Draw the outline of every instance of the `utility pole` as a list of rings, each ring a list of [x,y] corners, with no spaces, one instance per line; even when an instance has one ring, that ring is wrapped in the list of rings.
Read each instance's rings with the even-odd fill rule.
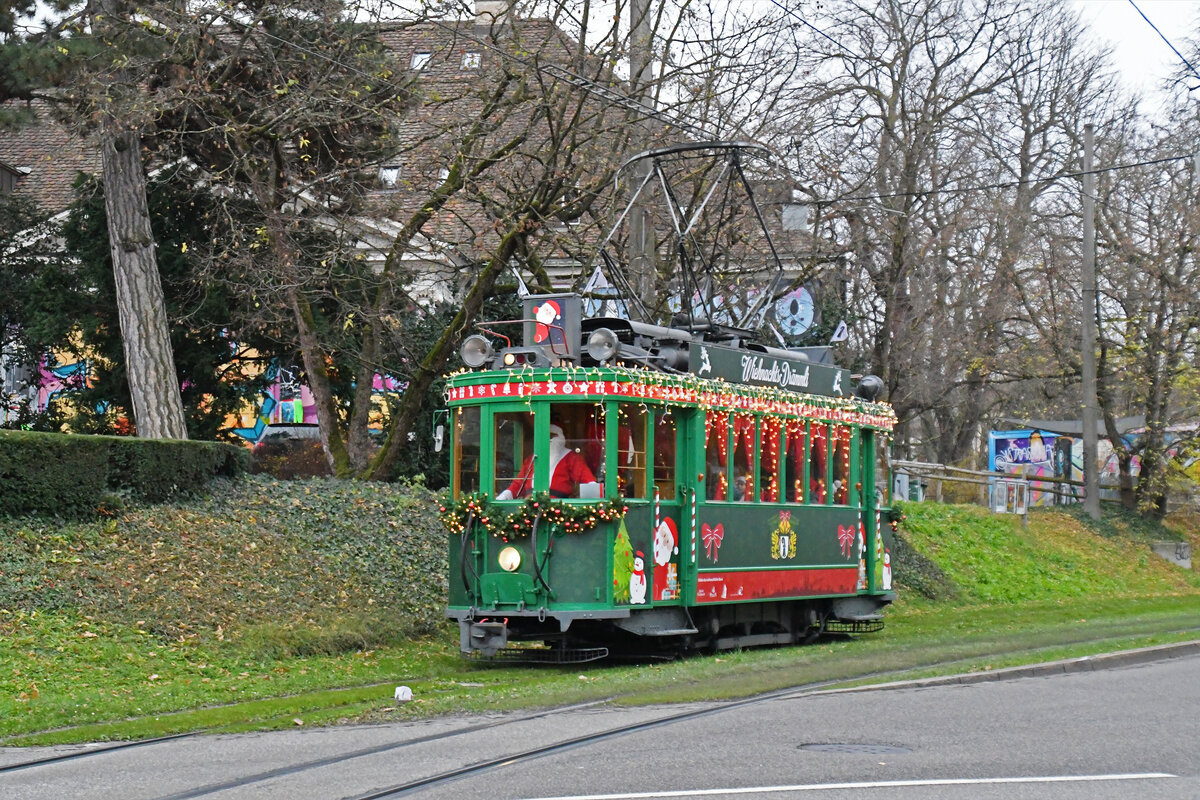
[[[645,308],[650,309],[657,307],[657,268],[656,235],[650,215],[650,207],[643,197],[639,197],[629,214],[629,234],[627,259],[630,270],[630,282]],[[629,47],[631,91],[635,100],[648,108],[653,102],[649,87],[652,76],[651,53],[653,32],[651,23],[650,0],[629,0],[630,43]],[[637,120],[631,140],[632,149],[637,153],[649,148],[649,118]],[[640,186],[652,167],[649,161],[642,160],[636,166],[631,185]]]
[[[1085,495],[1085,512],[1094,520],[1100,520],[1097,434],[1098,410],[1097,406],[1096,327],[1097,297],[1095,263],[1095,179],[1093,169],[1094,129],[1091,123],[1084,126],[1084,151],[1082,204],[1083,226],[1082,301],[1082,410],[1083,464]]]

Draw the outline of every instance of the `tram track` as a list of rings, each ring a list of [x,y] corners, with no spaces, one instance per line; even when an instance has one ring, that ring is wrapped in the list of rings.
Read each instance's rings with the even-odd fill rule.
[[[844,684],[849,680],[873,680],[899,677],[920,667],[911,667],[820,681],[785,688],[750,697],[718,702],[561,739],[536,746],[483,758],[471,763],[373,789],[361,794],[351,795],[345,800],[381,800],[452,782],[606,740],[721,713],[727,710],[777,700],[791,700]],[[271,769],[221,780],[158,796],[153,800],[188,800],[265,783],[272,780],[300,775],[355,760],[528,722],[608,704],[619,696],[589,702],[470,724],[412,738],[385,742],[344,752],[284,765]],[[207,729],[61,754],[0,766],[0,774],[63,763],[212,733],[220,729]],[[1181,653],[1200,650],[1200,641],[1174,646]],[[940,666],[947,666],[955,662],[945,662]]]
[[[208,731],[204,730],[193,731],[115,744],[101,748],[91,748],[9,764],[0,765],[0,774],[11,773],[26,769],[96,756],[118,751],[123,751],[155,744],[197,736]]]
[[[718,702],[705,706],[563,739],[527,749],[507,753],[392,785],[372,789],[364,793],[345,796],[341,800],[380,800],[404,796],[412,792],[487,773],[492,770],[515,765],[602,741],[718,714],[733,709],[772,701],[796,699],[847,683],[847,678],[836,678],[789,687],[745,698]],[[609,700],[579,705],[447,731],[429,736],[370,748],[275,770],[181,793],[158,797],[153,800],[190,800],[213,792],[234,789],[273,778],[294,774],[378,753],[502,726],[551,716],[589,706],[604,705]],[[912,673],[913,667],[859,675],[854,680],[870,680]],[[1181,646],[1181,651],[1193,652],[1197,644]]]
[[[693,709],[579,736],[499,757],[484,760],[455,769],[400,784],[373,790],[365,794],[353,795],[343,800],[382,800],[386,798],[399,797],[409,792],[442,784],[497,768],[509,766],[613,738],[714,715],[733,709],[770,701],[795,699],[844,682],[843,680],[828,680],[732,701],[724,701],[705,708]]]

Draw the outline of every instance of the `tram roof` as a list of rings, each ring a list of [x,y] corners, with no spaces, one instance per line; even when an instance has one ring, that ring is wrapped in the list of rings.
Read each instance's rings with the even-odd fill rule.
[[[757,385],[704,378],[689,374],[671,374],[650,370],[619,367],[572,367],[526,368],[511,370],[463,371],[448,377],[447,404],[454,406],[488,403],[548,401],[565,402],[599,402],[610,400],[760,414],[854,424],[891,430],[897,421],[892,408],[887,403],[869,402],[848,393],[827,395],[785,390],[772,385]]]

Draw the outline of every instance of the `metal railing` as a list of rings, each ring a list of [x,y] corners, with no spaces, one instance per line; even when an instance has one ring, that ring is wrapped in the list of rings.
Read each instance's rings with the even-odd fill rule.
[[[910,481],[916,479],[922,486],[916,494],[923,500],[927,497],[929,488],[933,490],[935,502],[944,502],[944,486],[946,482],[978,486],[979,490],[974,502],[990,507],[994,505],[992,495],[996,482],[1017,479],[1027,482],[1029,491],[1028,506],[1079,504],[1083,499],[1083,482],[1064,478],[1013,473],[992,472],[959,468],[937,463],[901,460],[893,460],[891,464],[894,475],[908,475]],[[1105,497],[1104,493],[1118,491],[1117,485],[1101,484],[1101,502],[1120,502],[1115,498]],[[898,497],[903,501],[912,497]]]

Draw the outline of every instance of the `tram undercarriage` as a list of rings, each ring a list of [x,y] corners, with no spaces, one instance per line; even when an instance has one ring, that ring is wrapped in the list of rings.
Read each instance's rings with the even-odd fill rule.
[[[665,657],[754,647],[813,643],[824,634],[872,633],[883,629],[882,610],[892,598],[845,598],[782,601],[773,603],[722,605],[707,607],[670,607],[640,610],[618,616],[597,618],[593,615],[551,617],[535,612],[517,612],[502,616],[459,618],[462,650],[487,660],[562,663],[578,663],[611,657]]]

